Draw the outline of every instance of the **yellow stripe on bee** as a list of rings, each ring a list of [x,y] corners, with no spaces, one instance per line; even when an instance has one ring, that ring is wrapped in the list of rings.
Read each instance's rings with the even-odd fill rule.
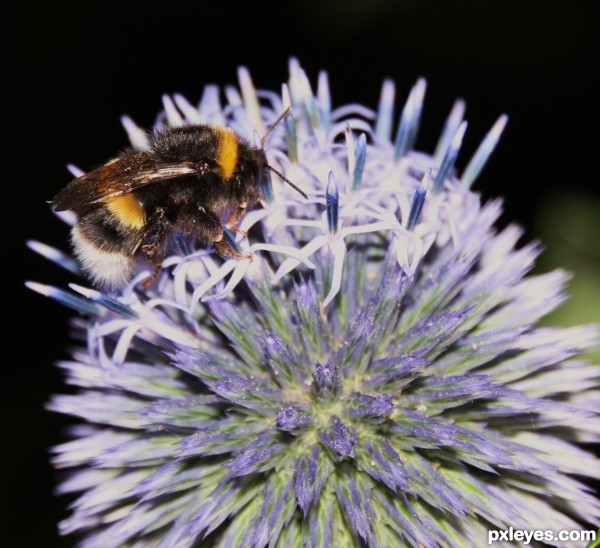
[[[106,204],[109,210],[118,220],[121,224],[131,229],[139,229],[143,227],[146,219],[145,211],[142,206],[133,193],[129,193],[107,200]]]
[[[239,152],[239,148],[238,139],[235,133],[229,128],[221,128],[217,128],[219,135],[219,139],[218,156],[217,160],[223,177],[226,181],[234,174],[238,160]]]

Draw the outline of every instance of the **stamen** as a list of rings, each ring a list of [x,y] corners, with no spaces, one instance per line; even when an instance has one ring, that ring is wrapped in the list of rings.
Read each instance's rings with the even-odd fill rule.
[[[262,117],[260,111],[260,104],[249,72],[247,68],[242,66],[238,70],[238,79],[243,99],[243,103],[249,119],[251,126],[261,134],[265,133]]]
[[[283,83],[282,86],[282,90],[281,97],[283,105],[283,109],[284,107],[286,109],[291,108],[292,103],[292,99],[291,99],[289,86],[285,83]]]
[[[375,134],[378,140],[385,141],[390,141],[393,121],[395,93],[395,85],[393,81],[387,78],[383,83],[378,107],[376,124],[375,129]]]
[[[294,70],[290,82],[290,88],[296,100],[299,100],[303,104],[308,116],[309,124],[312,129],[320,127],[320,122],[318,113],[315,104],[315,99],[307,76],[304,70],[297,65]]]
[[[448,149],[445,154],[435,180],[433,188],[433,193],[436,194],[440,192],[443,188],[444,182],[448,178],[457,158],[467,126],[467,122],[463,121],[456,132]]]
[[[87,300],[67,292],[59,288],[42,284],[35,282],[27,281],[25,283],[26,287],[44,296],[51,298],[59,303],[72,309],[82,314],[87,314],[97,316],[101,315],[100,309],[94,304]]]
[[[149,140],[147,132],[137,126],[133,120],[128,116],[121,116],[121,122],[127,134],[129,141],[134,148],[143,150],[149,148]]]
[[[260,179],[259,182],[261,190],[262,195],[265,201],[270,204],[274,202],[274,196],[272,182],[270,172],[268,169],[261,169],[259,175]]]
[[[71,283],[69,287],[80,294],[112,311],[124,316],[131,318],[137,318],[140,316],[132,308],[99,291],[84,287],[77,284]]]
[[[308,115],[311,128],[316,129],[321,127],[321,122],[319,117],[319,113],[316,107],[316,102],[306,74],[302,70],[302,78],[307,91],[305,102],[306,111]]]
[[[162,95],[162,100],[165,114],[168,125],[172,127],[175,127],[184,125],[184,120],[174,103],[170,96],[166,95]]]
[[[296,120],[290,111],[284,119],[284,123],[287,146],[287,154],[291,163],[298,163],[298,146],[297,135]],[[282,97],[284,106],[289,110],[291,109],[291,102],[289,94],[289,90],[286,84],[283,84],[282,89]]]
[[[446,152],[449,147],[451,142],[455,135],[457,130],[463,119],[466,106],[465,102],[461,99],[457,99],[455,102],[447,119],[437,144],[434,156],[438,161]]]
[[[70,173],[75,177],[79,177],[84,175],[85,171],[73,164],[67,164],[67,168]]]
[[[347,121],[344,128],[345,142],[347,162],[347,168],[350,175],[354,172],[355,164],[355,146],[352,131],[350,125]]]
[[[294,104],[302,103],[306,99],[302,96],[302,92],[303,92],[300,80],[300,73],[301,69],[298,60],[295,58],[290,58],[288,66],[289,66],[289,84],[288,88],[290,93],[291,99],[291,103]]]
[[[204,89],[201,99],[198,106],[198,110],[200,119],[200,123],[210,123],[221,126],[225,125],[225,117],[224,117],[220,99],[220,90],[218,86],[214,85],[207,85]]]
[[[331,116],[331,102],[329,85],[327,73],[324,71],[319,72],[317,90],[319,118],[327,130],[330,126]]]
[[[248,121],[248,117],[244,114],[244,107],[242,98],[236,87],[229,85],[230,86],[225,86],[224,91],[227,102],[227,105],[224,110],[224,114],[226,115],[231,112],[235,113],[242,112],[246,122]],[[257,131],[257,128],[251,128],[255,131]]]
[[[265,133],[260,140],[260,146],[264,148],[264,144],[275,129],[284,118],[290,114],[291,108],[289,105],[277,118],[269,127]]]
[[[426,173],[416,190],[414,195],[405,229],[412,232],[418,221],[425,201],[427,190],[431,180],[431,167]]]
[[[189,239],[185,237],[181,231],[177,230],[174,237],[175,244],[180,254],[184,256],[188,256],[192,254],[193,250],[190,245]]]
[[[417,137],[426,85],[426,80],[421,77],[412,88],[401,115],[400,123],[396,139],[394,159],[398,162],[413,146]]]
[[[469,188],[479,175],[483,169],[488,159],[495,148],[504,129],[508,120],[508,115],[501,115],[483,140],[469,163],[466,167],[462,175],[461,179],[464,185]]]
[[[183,95],[179,94],[174,94],[173,99],[177,107],[184,116],[187,122],[193,124],[198,124],[202,123],[201,118],[199,112]]]
[[[230,230],[224,229],[223,236],[232,251],[237,254],[243,254],[244,250],[240,247],[235,238],[234,234]]]
[[[338,230],[339,218],[339,192],[332,172],[330,172],[329,177],[328,184],[326,188],[326,206],[329,234],[336,234]]]
[[[70,272],[79,276],[82,274],[77,262],[69,256],[57,249],[40,242],[32,240],[28,240],[26,243],[29,248],[40,255]]]
[[[367,145],[366,136],[363,132],[359,137],[355,153],[355,165],[354,172],[352,176],[352,190],[356,190],[360,187],[364,170],[366,158],[366,151]]]
[[[52,213],[62,221],[68,225],[72,227],[77,223],[78,219],[77,215],[73,210],[68,210],[57,212],[53,208]]]

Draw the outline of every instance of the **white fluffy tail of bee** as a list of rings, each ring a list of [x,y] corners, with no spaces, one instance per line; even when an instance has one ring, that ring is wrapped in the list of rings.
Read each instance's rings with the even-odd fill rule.
[[[74,252],[82,268],[95,284],[107,289],[114,289],[123,286],[131,277],[132,270],[134,265],[134,259],[130,256],[112,251],[108,252],[104,251],[91,242],[86,238],[77,225],[72,228],[71,237]]]

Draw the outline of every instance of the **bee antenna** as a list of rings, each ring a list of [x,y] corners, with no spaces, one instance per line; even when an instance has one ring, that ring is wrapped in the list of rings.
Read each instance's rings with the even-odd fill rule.
[[[263,146],[266,140],[272,132],[283,119],[290,113],[291,109],[291,107],[287,107],[285,110],[269,128],[265,134],[261,139],[261,147]]]
[[[289,114],[291,110],[291,106],[288,106],[283,112],[269,128],[265,134],[261,139],[261,147],[263,146],[266,140],[272,132],[283,119]],[[277,170],[271,166],[267,164],[265,164],[268,169],[274,173],[285,182],[294,189],[306,199],[308,199],[308,195]]]
[[[280,178],[290,186],[294,189],[306,199],[308,199],[308,197],[306,193],[288,179],[281,173],[270,165],[266,164],[266,167],[273,172]]]

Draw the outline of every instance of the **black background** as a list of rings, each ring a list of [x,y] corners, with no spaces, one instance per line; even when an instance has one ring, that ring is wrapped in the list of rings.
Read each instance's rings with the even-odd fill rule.
[[[66,515],[65,500],[52,497],[55,476],[48,464],[47,448],[61,440],[62,419],[42,409],[50,394],[62,391],[61,378],[51,363],[66,356],[68,310],[23,288],[26,279],[64,286],[72,279],[25,248],[25,239],[36,239],[66,249],[68,229],[51,215],[45,202],[71,179],[64,166],[71,161],[85,170],[102,163],[127,143],[118,118],[126,112],[143,127],[153,124],[163,93],[182,92],[192,103],[198,100],[205,83],[235,84],[237,66],[247,65],[258,88],[280,90],[290,55],[298,57],[314,85],[320,68],[329,71],[334,106],[356,101],[375,108],[383,78],[392,77],[398,86],[398,107],[417,77],[426,76],[428,88],[418,148],[431,151],[452,102],[459,96],[466,99],[469,127],[463,149],[463,163],[499,114],[506,112],[511,118],[502,140],[476,187],[486,197],[502,195],[506,198],[506,217],[525,225],[532,238],[534,213],[546,195],[566,187],[576,187],[592,196],[598,197],[598,89],[592,82],[598,71],[598,3],[593,1],[513,0],[477,2],[413,1],[292,0],[256,2],[74,2],[22,3],[4,12],[7,60],[3,87],[8,93],[3,103],[4,137],[2,168],[4,235],[9,254],[3,269],[10,281],[3,284],[4,338],[2,417],[2,518],[7,518],[0,535],[10,546],[71,546],[73,541],[58,538],[56,523]]]

